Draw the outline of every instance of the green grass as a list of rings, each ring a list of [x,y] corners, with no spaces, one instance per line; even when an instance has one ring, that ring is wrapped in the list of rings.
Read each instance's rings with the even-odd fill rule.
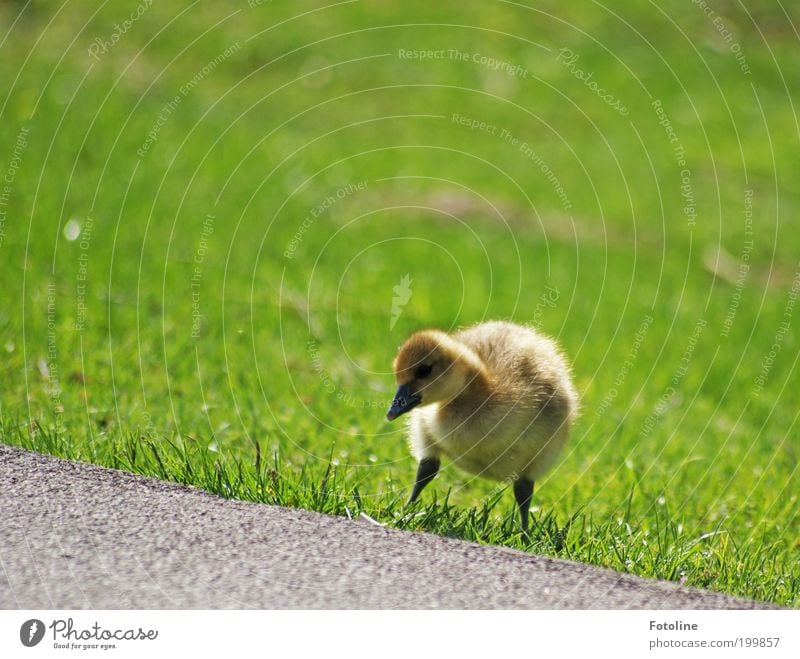
[[[0,171],[15,168],[0,206],[0,441],[202,487],[226,496],[356,516],[363,512],[386,525],[511,546],[792,606],[800,605],[800,542],[797,404],[799,224],[797,10],[759,1],[734,9],[710,1],[746,57],[747,75],[711,19],[692,3],[602,5],[520,4],[352,3],[329,6],[275,1],[255,7],[154,3],[97,61],[86,52],[95,39],[108,40],[130,11],[115,3],[103,8],[14,3],[0,7],[0,130]],[[415,507],[402,508],[415,471],[400,426],[383,420],[393,389],[390,360],[406,333],[423,326],[453,327],[497,317],[537,323],[571,355],[582,400],[582,415],[564,460],[535,489],[535,530],[529,543],[518,535],[511,492],[446,466]],[[562,47],[580,55],[575,64],[628,109],[622,117],[557,58]],[[409,273],[413,293],[394,327],[390,328],[393,289]],[[659,99],[686,157],[680,166],[652,101]],[[472,59],[474,53],[524,67],[525,74],[509,75]],[[403,59],[399,50],[444,50],[448,56],[427,61]],[[680,170],[688,168],[695,222],[688,222]],[[456,114],[497,127],[473,130],[452,118]],[[752,190],[752,225],[746,223],[747,191]],[[737,285],[743,254],[751,267]],[[362,181],[362,189],[335,194]]]

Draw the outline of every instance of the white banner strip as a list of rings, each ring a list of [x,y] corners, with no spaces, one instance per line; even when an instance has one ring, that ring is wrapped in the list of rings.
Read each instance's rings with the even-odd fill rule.
[[[797,659],[800,655],[800,611],[302,611],[4,611],[0,612],[0,657],[83,657],[99,655],[121,659],[125,657],[234,656],[292,657],[333,656],[420,659],[427,657],[555,657],[574,656],[597,657],[760,657]]]

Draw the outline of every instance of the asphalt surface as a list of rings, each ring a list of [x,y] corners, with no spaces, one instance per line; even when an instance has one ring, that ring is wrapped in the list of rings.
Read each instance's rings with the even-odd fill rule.
[[[425,534],[386,529],[374,524],[292,509],[222,499],[196,489],[0,445],[0,609],[158,608],[415,608],[661,609],[764,608],[764,604],[636,577],[585,565]]]

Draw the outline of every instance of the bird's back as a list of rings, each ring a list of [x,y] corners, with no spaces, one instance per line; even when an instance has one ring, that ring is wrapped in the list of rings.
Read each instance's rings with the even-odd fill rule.
[[[494,321],[480,324],[460,331],[453,337],[475,352],[486,365],[493,383],[494,394],[498,400],[533,413],[552,417],[553,421],[571,423],[577,409],[577,394],[574,388],[568,364],[554,341],[530,328],[503,321]]]

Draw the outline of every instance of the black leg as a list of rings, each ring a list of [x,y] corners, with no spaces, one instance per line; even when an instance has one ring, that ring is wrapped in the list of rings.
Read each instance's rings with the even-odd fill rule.
[[[415,483],[407,505],[409,505],[414,502],[425,487],[438,473],[440,466],[440,460],[436,457],[422,459],[419,463],[416,475]]]
[[[513,487],[514,493],[519,509],[522,529],[523,533],[527,534],[528,526],[529,510],[532,498],[534,484],[532,480],[523,477],[514,481]]]

